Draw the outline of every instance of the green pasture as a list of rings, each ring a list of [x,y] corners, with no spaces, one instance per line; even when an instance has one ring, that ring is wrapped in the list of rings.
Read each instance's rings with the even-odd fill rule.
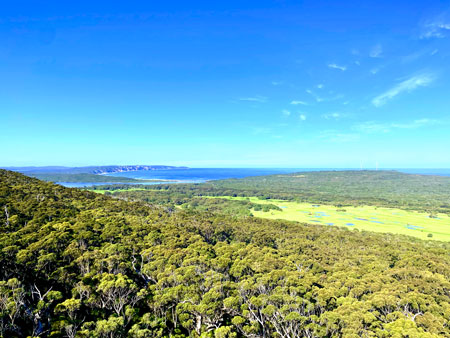
[[[218,197],[234,200],[249,200],[254,203],[263,204],[272,204],[276,205],[282,209],[282,211],[272,210],[268,212],[252,210],[253,215],[257,217],[273,219],[281,219],[316,224],[345,227],[352,229],[364,230],[378,232],[402,234],[413,236],[423,239],[429,239],[445,241],[450,241],[450,217],[445,214],[437,214],[435,218],[430,218],[429,214],[412,211],[407,211],[399,209],[369,206],[349,207],[339,208],[329,205],[323,205],[307,203],[301,203],[278,200],[261,200],[255,197]],[[433,237],[428,237],[430,233]]]
[[[105,194],[105,192],[111,192],[109,193],[119,192],[136,191],[143,190],[147,190],[143,188],[130,188],[128,189],[119,189],[111,190],[93,189],[86,189],[92,192],[98,193],[101,194]]]

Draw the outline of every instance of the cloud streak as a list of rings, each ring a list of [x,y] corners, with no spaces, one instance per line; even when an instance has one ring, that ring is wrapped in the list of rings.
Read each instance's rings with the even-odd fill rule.
[[[253,135],[263,135],[270,134],[272,132],[272,128],[264,127],[253,127],[251,128]]]
[[[354,133],[350,132],[351,133],[342,132],[334,130],[325,130],[320,133],[319,138],[320,138],[333,143],[340,143],[355,142],[359,140],[360,139],[360,135],[358,133]]]
[[[382,57],[383,50],[381,44],[378,44],[372,48],[369,54],[370,57],[373,58],[377,58]]]
[[[421,39],[440,38],[444,38],[446,35],[446,31],[450,31],[450,19],[444,13],[438,17],[432,20],[427,21],[422,24],[422,31],[419,37]]]
[[[346,71],[347,69],[347,67],[345,66],[338,65],[335,63],[330,63],[332,64],[328,64],[328,67],[333,69],[337,69],[342,71]]]
[[[240,101],[244,101],[255,102],[263,103],[267,102],[267,97],[256,95],[258,96],[252,97],[247,97],[239,98]]]
[[[395,129],[415,129],[436,124],[440,121],[433,119],[423,118],[421,119],[417,119],[410,122],[400,123],[396,122],[390,123],[378,123],[373,121],[369,121],[358,124],[352,127],[353,129],[360,132],[369,133],[387,133]]]
[[[431,74],[423,74],[419,75],[413,76],[408,79],[401,82],[385,92],[379,95],[372,100],[372,104],[377,107],[382,106],[395,97],[400,94],[404,92],[410,92],[420,87],[427,86],[434,81],[434,76]]]
[[[294,100],[289,104],[294,105],[309,105],[305,102],[300,100]]]
[[[323,97],[316,94],[317,93],[309,89],[306,89],[306,93],[310,94],[315,100],[318,103],[338,100],[344,98],[344,95],[342,94],[337,94],[331,97]],[[331,91],[328,93],[332,94],[335,93]]]
[[[333,113],[323,114],[322,117],[328,120],[335,119],[333,120],[337,120],[343,117],[343,114],[341,113],[335,112]]]
[[[324,99],[312,91],[313,90],[307,89],[306,92],[307,93],[314,97],[315,101],[319,103],[324,101]]]

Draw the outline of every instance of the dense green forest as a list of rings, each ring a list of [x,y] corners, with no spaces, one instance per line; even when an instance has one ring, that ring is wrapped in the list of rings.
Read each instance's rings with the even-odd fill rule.
[[[186,210],[113,198],[83,190],[67,188],[0,169],[0,335],[6,337],[338,337],[450,337],[450,244],[419,240],[404,236],[354,231],[340,228],[267,220],[250,217],[231,217],[218,213]]]
[[[171,189],[167,190],[163,189],[156,190],[135,188],[137,190],[129,189],[117,189],[121,186],[114,185],[112,186],[100,186],[109,190],[103,190],[87,188],[97,192],[103,192],[108,195],[125,200],[136,201],[142,201],[148,203],[166,206],[170,208],[174,208],[178,207],[191,210],[225,214],[231,216],[252,216],[251,210],[261,210],[267,212],[271,210],[282,210],[274,204],[264,204],[252,202],[248,200],[239,201],[219,198],[206,198],[198,196],[197,192],[193,192],[189,189],[183,191],[179,190],[174,191]]]
[[[114,190],[129,190],[126,194],[122,191],[120,195],[136,199],[143,199],[148,198],[154,200],[159,197],[163,202],[166,196],[171,200],[176,201],[197,196],[229,196],[258,197],[264,199],[281,199],[302,202],[320,203],[335,205],[371,205],[404,209],[424,211],[432,213],[439,212],[450,214],[450,177],[405,174],[394,171],[322,171],[320,172],[305,172],[279,175],[257,176],[240,179],[232,179],[212,181],[200,184],[180,184],[174,185],[166,184],[151,186],[124,185],[98,186],[91,189],[115,191]],[[140,190],[162,191],[163,193],[147,193]]]

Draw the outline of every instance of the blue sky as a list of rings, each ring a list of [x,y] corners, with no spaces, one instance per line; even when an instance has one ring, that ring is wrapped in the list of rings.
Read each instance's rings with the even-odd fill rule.
[[[0,17],[0,166],[41,165],[164,164],[200,167],[374,167],[377,161],[380,167],[450,167],[450,1],[265,1],[166,1],[86,2],[15,1],[3,6]]]

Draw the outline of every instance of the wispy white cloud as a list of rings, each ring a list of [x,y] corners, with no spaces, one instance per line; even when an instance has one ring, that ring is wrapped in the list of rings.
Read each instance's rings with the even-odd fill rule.
[[[325,130],[320,132],[319,137],[320,138],[333,143],[340,143],[355,142],[359,140],[361,136],[357,133],[352,132],[348,133],[334,130]]]
[[[372,68],[370,71],[370,73],[374,75],[378,73],[379,72],[379,68]]]
[[[419,38],[423,39],[436,38],[442,38],[446,36],[446,32],[450,30],[450,17],[447,13],[443,13],[435,18],[430,20],[424,21],[421,25],[421,33]]]
[[[442,23],[432,23],[427,25],[427,27],[426,31],[422,33],[421,37],[422,39],[426,38],[430,38],[434,37],[441,38],[445,37],[445,32],[446,30],[450,30],[450,23],[446,24]]]
[[[241,101],[257,102],[262,103],[267,102],[267,97],[256,95],[258,96],[251,97],[247,97],[239,98],[240,102]]]
[[[421,118],[423,119],[418,119],[408,122],[401,122],[381,123],[373,121],[369,121],[363,122],[353,126],[354,130],[366,133],[387,133],[395,129],[416,129],[421,127],[434,125],[441,122],[435,119]]]
[[[282,109],[282,114],[287,117],[291,115],[291,112],[288,110],[284,109],[283,111]]]
[[[272,129],[267,127],[251,127],[252,133],[255,135],[259,135],[264,134],[262,135],[269,134],[272,132]]]
[[[401,82],[393,87],[387,91],[379,95],[372,100],[372,104],[377,107],[379,107],[385,104],[396,96],[404,92],[410,92],[414,90],[419,87],[427,86],[434,81],[435,76],[432,74],[423,74],[419,75],[413,76],[408,79]]]
[[[358,142],[363,134],[386,133],[390,132],[396,129],[414,129],[433,125],[445,122],[433,119],[423,118],[407,122],[396,122],[386,123],[371,121],[362,122],[351,127],[350,131],[346,132],[332,129],[327,130],[320,131],[319,138],[335,143]]]
[[[324,99],[312,91],[313,90],[307,89],[306,92],[307,93],[314,97],[315,101],[319,103],[319,102],[323,102],[324,100]]]
[[[299,117],[301,121],[305,121],[307,118],[305,114],[300,114]]]
[[[326,97],[320,96],[316,93],[313,91],[309,89],[306,89],[306,93],[310,94],[315,100],[315,101],[319,103],[321,102],[325,102],[338,100],[344,98],[344,95],[342,94],[337,94],[333,96]],[[334,94],[333,90],[328,93],[330,94]]]
[[[279,86],[283,84],[283,82],[281,81],[273,81],[270,83],[274,86]]]
[[[337,94],[331,97],[326,98],[325,101],[333,101],[338,100],[344,98],[344,95],[342,94]]]
[[[409,54],[402,57],[401,60],[402,63],[410,63],[418,60],[418,59],[426,57],[435,55],[438,51],[438,49],[423,48],[414,52]]]
[[[369,56],[373,58],[377,58],[382,57],[383,50],[381,44],[376,44],[370,51]]]
[[[338,65],[335,63],[331,63],[327,65],[329,66],[328,67],[333,69],[337,69],[342,71],[346,71],[347,67],[345,66]]]
[[[401,62],[404,63],[409,63],[413,62],[427,54],[427,50],[425,49],[417,51],[401,57]]]
[[[333,113],[323,114],[322,117],[329,120],[331,119],[335,119],[335,120],[339,119],[343,117],[343,114],[341,113],[335,112]]]
[[[296,105],[309,105],[305,102],[300,100],[294,100],[289,104]]]
[[[323,84],[319,84],[316,86],[318,89],[321,89],[325,86]]]

